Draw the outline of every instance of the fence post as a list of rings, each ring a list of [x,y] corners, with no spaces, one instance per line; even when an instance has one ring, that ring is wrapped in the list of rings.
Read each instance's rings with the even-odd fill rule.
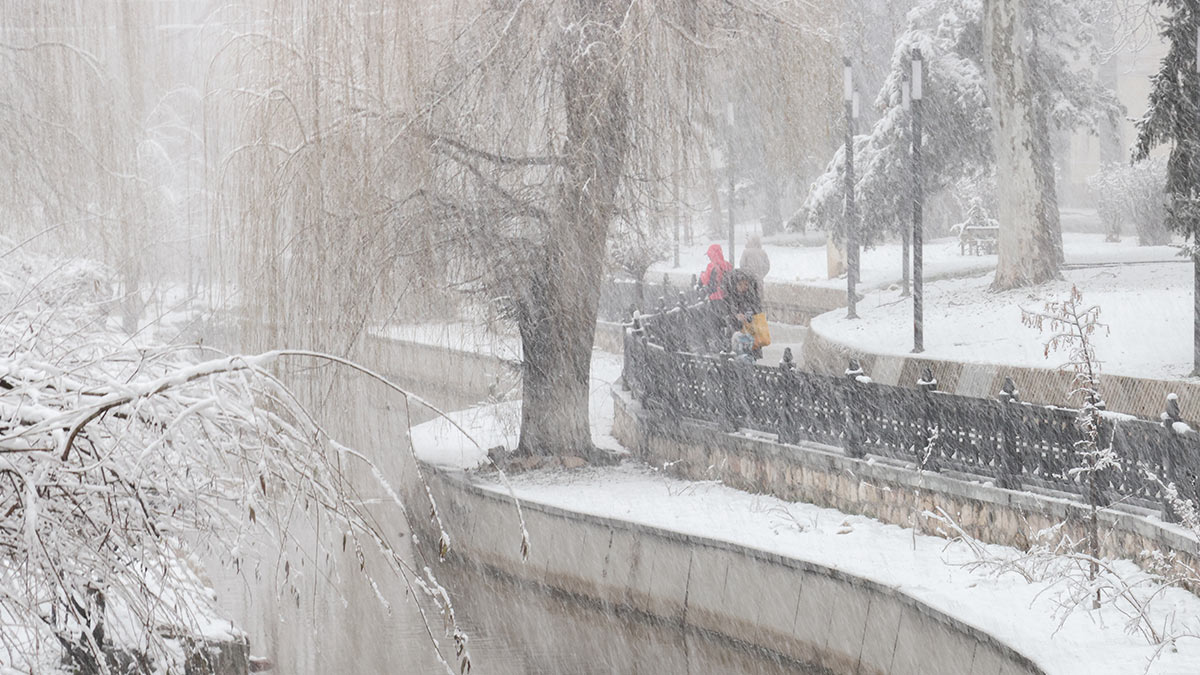
[[[668,317],[665,297],[658,296],[655,308],[656,320],[656,324],[659,330],[657,336],[659,344],[668,351],[674,351],[678,337],[677,332],[672,325],[672,318]]]
[[[938,471],[937,447],[930,447],[929,435],[932,431],[931,424],[935,418],[933,414],[933,396],[937,389],[937,381],[930,367],[925,367],[917,384],[922,393],[922,409],[920,417],[921,422],[918,430],[916,447],[917,453],[915,458],[918,470],[927,469],[933,471]]]
[[[717,377],[721,385],[715,388],[721,398],[717,407],[719,412],[718,417],[719,428],[723,431],[728,432],[736,431],[738,427],[738,418],[734,407],[737,403],[737,374],[734,368],[733,353],[728,346],[719,353]],[[730,340],[726,340],[727,346]]]
[[[779,413],[779,426],[777,430],[778,439],[781,443],[794,444],[799,442],[800,436],[796,428],[795,403],[795,398],[793,394],[797,388],[794,360],[791,347],[786,347],[778,367],[781,373],[780,381],[783,388],[782,404]]]
[[[1177,453],[1181,450],[1182,440],[1175,430],[1175,423],[1183,422],[1177,395],[1171,392],[1167,397],[1166,409],[1161,415],[1162,424],[1168,433],[1170,440],[1162,449],[1162,456],[1161,460],[1163,469],[1162,482],[1166,485],[1175,484],[1178,490],[1177,475]],[[1162,519],[1167,522],[1179,522],[1180,519],[1171,500],[1163,489],[1162,492]]]
[[[681,332],[679,341],[680,347],[680,351],[691,352],[698,352],[693,347],[695,337],[696,323],[691,311],[689,309],[686,295],[683,291],[679,291],[677,296],[678,302],[679,317],[678,328]]]
[[[1096,422],[1097,453],[1109,445],[1113,438],[1111,423],[1102,415],[1106,408],[1106,402],[1093,392],[1089,397],[1092,404],[1097,409]],[[1105,507],[1110,505],[1110,500],[1104,489],[1105,484],[1111,485],[1111,470],[1100,470],[1089,472],[1089,498],[1098,507]]]
[[[855,413],[861,411],[864,405],[863,397],[859,386],[860,380],[864,375],[860,362],[856,359],[851,358],[844,374],[850,382],[841,389],[848,395],[842,400],[845,424],[844,431],[844,450],[847,456],[854,458],[862,458],[866,454],[863,445],[863,431]]]
[[[1001,433],[1001,456],[999,460],[997,483],[1000,488],[1016,490],[1021,489],[1021,479],[1022,467],[1013,428],[1014,421],[1000,425]],[[1019,393],[1011,377],[1006,376],[1002,388],[997,397],[1000,402],[1008,404],[1020,404]],[[1001,414],[1002,419],[1012,417],[1009,413],[1015,410],[1018,415],[1022,412],[1019,408],[1004,408]]]
[[[640,403],[644,409],[652,413],[658,408],[660,402],[658,398],[658,383],[653,373],[653,368],[651,364],[651,343],[647,335],[643,335],[639,338],[640,352],[640,362],[637,368],[637,376],[639,380],[642,394]]]

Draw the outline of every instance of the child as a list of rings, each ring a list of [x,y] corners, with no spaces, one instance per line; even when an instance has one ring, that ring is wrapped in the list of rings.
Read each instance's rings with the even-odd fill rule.
[[[754,345],[755,340],[752,334],[744,330],[740,330],[733,333],[732,340],[732,350],[735,360],[751,363],[756,361]]]

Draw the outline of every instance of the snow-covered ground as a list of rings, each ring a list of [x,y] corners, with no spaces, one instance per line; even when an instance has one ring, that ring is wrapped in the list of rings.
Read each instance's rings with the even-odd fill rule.
[[[1083,294],[1084,304],[1100,306],[1100,321],[1109,325],[1092,336],[1103,372],[1153,378],[1172,379],[1188,377],[1192,363],[1192,265],[1183,262],[1067,269],[1062,280],[1033,288],[999,292],[989,291],[992,275],[927,283],[925,287],[924,320],[924,356],[958,361],[1056,368],[1067,360],[1065,353],[1044,354],[1047,335],[1021,324],[1021,309],[1042,310],[1047,301],[1066,300],[1073,284]],[[871,353],[906,355],[912,350],[912,302],[893,290],[873,290],[858,305],[859,320],[846,320],[844,311],[831,312],[815,318],[810,326],[814,333]]]
[[[1172,246],[1138,247],[1135,237],[1128,236],[1118,243],[1105,242],[1103,234],[1064,233],[1064,252],[1067,264],[1092,264],[1106,262],[1137,262],[1174,260],[1178,258],[1176,248]],[[775,244],[767,241],[763,246],[771,262],[771,269],[767,277],[768,282],[802,283],[806,285],[843,288],[846,277],[827,279],[827,254],[825,246],[796,246]],[[926,280],[986,272],[995,269],[997,262],[996,255],[961,255],[957,238],[945,237],[925,242],[923,262]],[[896,240],[864,251],[861,258],[862,278],[860,282],[862,288],[885,287],[899,282],[901,278],[902,245]],[[711,243],[726,245],[726,241],[705,239],[691,246],[681,246],[680,267],[677,271],[669,261],[652,265],[646,279],[659,279],[664,273],[700,273],[708,263],[706,252]],[[740,257],[745,245],[739,241],[736,254]]]
[[[1159,648],[1126,630],[1126,617],[1112,608],[1061,614],[1058,591],[1050,582],[1029,583],[1015,574],[995,576],[966,567],[975,557],[967,545],[832,510],[734,490],[717,484],[678,481],[651,467],[629,462],[617,467],[526,473],[509,478],[519,499],[725,541],[817,563],[885,584],[990,633],[1033,659],[1051,675],[1128,675],[1146,672],[1155,675],[1194,675],[1200,671],[1200,640],[1188,639],[1154,657]],[[443,419],[414,428],[413,443],[421,459],[444,467],[473,468],[485,461],[485,449],[500,444],[514,447],[520,403],[506,403],[454,413],[452,417],[476,438],[471,443]],[[597,440],[614,447],[610,389],[619,372],[619,357],[597,353],[593,366],[592,418]],[[1160,624],[1169,620],[1191,622],[1192,631],[1199,630],[1200,598],[1178,589],[1165,589],[1152,606],[1153,620]],[[987,547],[993,556],[1017,556],[1015,549]],[[1119,563],[1127,573],[1136,574],[1133,563]],[[538,545],[537,532],[530,532],[533,547]]]

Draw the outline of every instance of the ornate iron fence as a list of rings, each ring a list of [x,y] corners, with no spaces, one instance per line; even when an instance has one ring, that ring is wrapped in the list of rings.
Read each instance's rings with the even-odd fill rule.
[[[678,307],[634,319],[624,335],[624,383],[668,433],[683,418],[714,422],[726,432],[742,428],[775,434],[782,443],[813,441],[841,447],[850,457],[879,456],[910,462],[929,471],[952,471],[1012,489],[1033,487],[1077,495],[1097,504],[1127,503],[1163,511],[1166,518],[1174,518],[1163,486],[1175,484],[1179,496],[1200,505],[1200,438],[1179,419],[1177,401],[1169,400],[1162,423],[1102,412],[1099,436],[1101,447],[1111,446],[1118,461],[1100,471],[1079,471],[1088,464],[1084,452],[1085,433],[1077,425],[1078,410],[1019,402],[1010,380],[996,400],[961,396],[939,391],[928,370],[916,389],[872,383],[853,362],[844,379],[796,370],[789,350],[777,368],[734,360],[731,353],[704,354],[705,348],[721,342],[711,334],[719,323],[706,304],[687,305],[682,299]]]

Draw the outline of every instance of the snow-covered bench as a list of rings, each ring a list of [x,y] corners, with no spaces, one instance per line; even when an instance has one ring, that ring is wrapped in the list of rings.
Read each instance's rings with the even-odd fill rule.
[[[966,255],[970,253],[974,255],[997,254],[999,227],[995,220],[989,220],[988,224],[979,224],[961,223],[954,226],[958,233],[960,249],[960,255]]]

